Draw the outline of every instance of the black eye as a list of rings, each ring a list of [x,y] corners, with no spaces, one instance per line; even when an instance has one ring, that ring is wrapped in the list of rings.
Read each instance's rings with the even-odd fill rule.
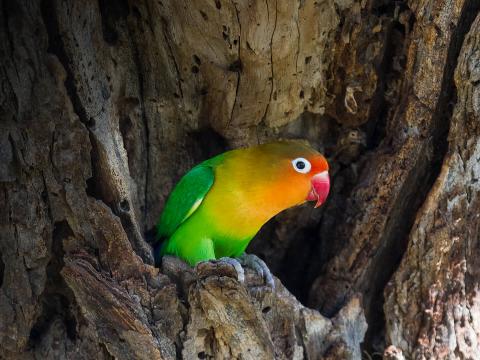
[[[304,158],[297,158],[292,161],[292,164],[295,170],[296,171],[300,173],[308,173],[311,169],[311,165],[309,161]]]

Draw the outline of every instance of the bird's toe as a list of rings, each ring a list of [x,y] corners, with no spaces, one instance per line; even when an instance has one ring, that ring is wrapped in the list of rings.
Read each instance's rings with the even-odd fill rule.
[[[244,266],[248,267],[254,270],[259,276],[263,278],[266,286],[272,290],[275,288],[275,284],[274,279],[268,267],[264,261],[257,256],[253,254],[248,254],[244,253],[238,258],[240,263]]]
[[[237,274],[237,278],[239,282],[244,283],[245,281],[245,275],[244,270],[242,266],[238,260],[234,258],[224,257],[221,258],[217,260],[226,263],[230,265],[236,270]]]

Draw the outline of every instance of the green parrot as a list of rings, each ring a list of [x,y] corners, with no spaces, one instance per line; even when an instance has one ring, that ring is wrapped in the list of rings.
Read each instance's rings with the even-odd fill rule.
[[[243,270],[239,263],[250,266],[265,277],[267,283],[273,285],[271,274],[263,261],[255,256],[243,254],[251,240],[266,222],[281,211],[308,201],[316,201],[315,208],[325,202],[330,188],[327,160],[321,154],[301,141],[279,141],[243,149],[228,151],[205,161],[191,169],[176,185],[167,200],[157,226],[157,245],[155,251],[157,262],[164,255],[175,255],[195,267],[198,262],[220,259],[233,265],[239,274],[239,279],[243,279]]]

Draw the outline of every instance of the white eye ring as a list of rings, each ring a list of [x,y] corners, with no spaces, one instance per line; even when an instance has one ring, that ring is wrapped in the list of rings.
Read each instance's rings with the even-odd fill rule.
[[[304,158],[300,158],[302,157],[292,160],[292,163],[294,170],[300,173],[306,174],[306,173],[310,172],[311,168],[311,163],[307,160]]]

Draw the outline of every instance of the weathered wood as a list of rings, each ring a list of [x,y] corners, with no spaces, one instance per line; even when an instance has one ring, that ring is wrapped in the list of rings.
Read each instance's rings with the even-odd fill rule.
[[[436,359],[451,358],[472,359],[477,358],[480,347],[478,337],[480,333],[479,322],[479,309],[480,303],[478,294],[479,280],[479,209],[480,205],[478,180],[480,176],[479,160],[480,156],[480,96],[480,16],[477,17],[463,43],[455,74],[455,83],[457,90],[457,100],[453,114],[448,137],[448,149],[442,165],[441,171],[417,216],[408,240],[409,246],[400,266],[385,293],[386,298],[385,311],[387,323],[387,336],[389,343],[403,350],[406,358],[429,358]]]
[[[309,305],[320,308],[327,314],[333,314],[353,292],[365,293],[366,317],[378,317],[372,313],[381,313],[382,300],[381,293],[405,251],[408,232],[412,225],[415,214],[437,174],[437,169],[445,147],[445,138],[448,130],[452,96],[454,64],[464,35],[468,30],[472,15],[479,9],[464,1],[423,1],[411,7],[412,13],[407,15],[415,19],[411,32],[405,40],[405,69],[401,79],[399,98],[386,115],[385,136],[376,148],[371,150],[360,162],[359,179],[343,203],[333,201],[331,211],[339,216],[333,220],[327,219],[321,229],[321,236],[331,238],[340,243],[331,259],[326,263],[311,287]],[[338,207],[344,211],[340,213]]]
[[[361,342],[368,355],[385,351],[386,358],[474,358],[478,348],[476,241],[478,237],[477,204],[478,83],[479,19],[469,28],[480,10],[477,0],[418,0],[390,2],[379,0],[280,0],[116,1],[0,0],[0,358],[158,359],[199,358],[360,359],[362,354]],[[327,204],[319,211],[305,206],[285,212],[265,227],[249,249],[263,257],[278,277],[274,293],[262,288],[260,278],[247,269],[247,282],[240,285],[232,268],[212,261],[192,269],[182,262],[168,257],[157,270],[145,235],[153,226],[173,185],[193,164],[229,148],[254,144],[278,138],[305,138],[330,158],[333,188]],[[303,306],[289,291],[310,307]]]

